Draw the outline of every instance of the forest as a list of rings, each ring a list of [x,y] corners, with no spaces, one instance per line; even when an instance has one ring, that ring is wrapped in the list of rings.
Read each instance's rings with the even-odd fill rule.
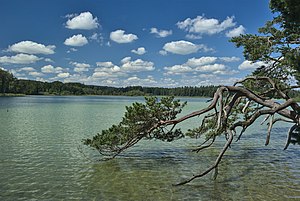
[[[12,94],[35,95],[114,95],[137,96],[145,96],[149,95],[164,96],[189,96],[208,97],[212,97],[218,86],[204,86],[196,87],[190,86],[170,88],[156,87],[129,86],[127,87],[115,87],[103,86],[87,85],[80,83],[64,83],[59,81],[49,82],[45,82],[30,80],[17,79],[10,73],[4,70],[0,70],[0,94]]]

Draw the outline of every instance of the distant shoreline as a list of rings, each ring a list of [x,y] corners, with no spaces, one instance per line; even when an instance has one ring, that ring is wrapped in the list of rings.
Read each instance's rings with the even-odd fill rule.
[[[27,96],[25,94],[21,94],[7,93],[3,93],[5,94],[0,93],[0,97],[22,97]]]
[[[74,96],[78,97],[83,96],[113,96],[118,97],[122,96],[127,97],[141,97],[154,96],[159,97],[168,96],[172,96],[170,95],[155,95],[151,94],[139,95],[102,95],[86,94],[82,95],[66,94],[61,95],[53,94],[20,94],[6,93],[4,94],[0,94],[0,98],[3,97],[17,97],[34,96],[45,96],[60,97],[67,96],[65,97]],[[174,97],[191,98],[211,98],[213,97],[205,96],[188,96],[184,95],[182,96],[178,95],[174,95]]]

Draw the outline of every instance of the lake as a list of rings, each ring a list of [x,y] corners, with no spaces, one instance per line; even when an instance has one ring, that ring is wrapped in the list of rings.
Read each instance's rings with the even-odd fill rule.
[[[143,141],[114,160],[98,162],[99,154],[95,151],[89,149],[81,144],[81,140],[92,136],[111,125],[120,121],[126,106],[136,101],[143,101],[143,97],[84,96],[28,96],[24,97],[0,97],[0,200],[125,200],[163,200],[300,200],[300,147],[292,145],[284,152],[283,149],[289,125],[281,123],[274,126],[269,146],[264,146],[267,129],[266,125],[262,126],[258,123],[250,127],[239,142],[234,142],[231,147],[226,153],[219,167],[219,174],[217,179],[212,181],[211,174],[183,186],[176,187],[172,185],[204,170],[215,160],[224,143],[224,138],[220,137],[212,148],[195,154],[189,150],[204,140],[202,139],[195,140],[186,138],[170,143],[158,141]],[[201,98],[178,98],[189,102],[183,112],[185,114],[204,107],[207,99]],[[182,128],[186,129],[199,124],[200,120],[196,118],[187,122]]]

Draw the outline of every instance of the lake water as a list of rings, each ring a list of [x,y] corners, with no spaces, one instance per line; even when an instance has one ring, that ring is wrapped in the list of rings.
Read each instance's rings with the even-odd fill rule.
[[[92,136],[120,120],[125,110],[125,105],[129,105],[135,101],[143,101],[142,97],[112,97],[108,96],[72,97],[25,96],[27,97],[14,97],[0,98],[0,200],[124,200],[154,200],[250,200],[300,200],[300,147],[292,145],[287,150],[283,151],[288,124],[279,124],[274,127],[269,146],[264,146],[266,131],[266,126],[254,125],[247,131],[239,142],[234,142],[224,157],[219,167],[219,174],[217,180],[212,180],[210,175],[195,180],[187,185],[176,187],[172,185],[204,170],[214,161],[225,142],[222,136],[211,149],[198,153],[190,153],[190,148],[201,143],[202,139],[192,140],[187,138],[170,143],[165,143],[158,141],[143,141],[116,159],[104,162],[98,162],[99,155],[81,144],[82,139]],[[189,101],[183,113],[187,113],[201,108],[207,105],[206,99],[196,98],[180,98]],[[185,128],[199,124],[199,119],[186,122]]]

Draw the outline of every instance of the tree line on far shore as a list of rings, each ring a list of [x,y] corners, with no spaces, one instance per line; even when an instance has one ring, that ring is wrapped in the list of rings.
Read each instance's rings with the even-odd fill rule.
[[[19,79],[15,78],[12,74],[4,70],[0,69],[0,94],[13,94],[36,95],[114,95],[137,96],[146,96],[150,95],[161,96],[182,96],[213,97],[214,94],[219,86],[189,86],[169,88],[159,87],[147,87],[137,86],[117,87],[105,86],[87,85],[80,83],[64,83],[59,81],[49,82],[44,82],[40,81]],[[300,99],[300,91],[292,90],[289,95],[294,98],[296,97]]]
[[[36,95],[115,95],[138,96],[154,95],[159,96],[191,96],[208,97],[212,97],[218,86],[206,86],[194,87],[190,86],[170,88],[156,87],[147,87],[137,86],[119,87],[101,86],[91,85],[87,85],[80,83],[64,83],[59,81],[49,82],[45,82],[30,80],[19,79],[15,78],[12,74],[4,70],[0,70],[0,94],[13,94]]]

